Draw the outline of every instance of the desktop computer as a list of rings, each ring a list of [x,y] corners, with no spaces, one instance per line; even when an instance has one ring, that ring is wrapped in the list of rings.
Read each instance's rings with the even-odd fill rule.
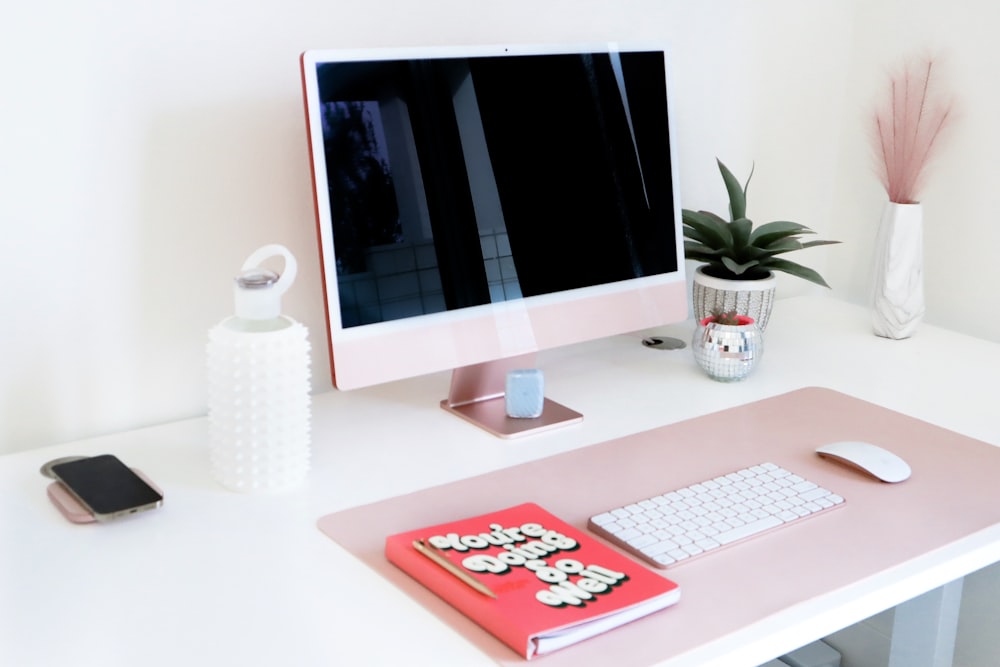
[[[503,413],[504,380],[509,371],[533,366],[537,351],[684,320],[688,314],[676,166],[671,132],[669,58],[664,45],[581,44],[305,51],[301,60],[333,383],[343,390],[445,370],[453,371],[451,390],[442,406],[503,436],[580,420],[579,413],[546,399],[540,418],[513,419]]]

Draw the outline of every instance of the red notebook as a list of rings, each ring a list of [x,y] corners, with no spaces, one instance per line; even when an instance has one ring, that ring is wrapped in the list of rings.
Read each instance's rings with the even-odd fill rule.
[[[535,504],[529,503],[494,512],[386,537],[385,552],[387,559],[526,658],[546,654],[673,605],[680,597],[679,585],[564,522]]]

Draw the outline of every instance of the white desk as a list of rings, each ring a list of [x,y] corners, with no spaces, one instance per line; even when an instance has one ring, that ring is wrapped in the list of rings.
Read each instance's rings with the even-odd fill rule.
[[[829,387],[994,444],[1000,444],[991,385],[1000,370],[1000,346],[926,326],[910,341],[885,341],[870,334],[866,310],[832,300],[800,298],[779,301],[769,328],[763,363],[747,382],[722,386],[703,377],[689,353],[651,350],[639,345],[639,337],[620,337],[542,354],[549,395],[585,414],[584,424],[518,441],[500,441],[445,413],[436,403],[447,392],[448,376],[438,375],[357,392],[322,394],[314,400],[314,464],[308,485],[297,493],[271,497],[241,496],[218,487],[208,475],[205,420],[197,419],[4,456],[0,465],[0,665],[197,665],[492,664],[469,642],[344,551],[315,528],[320,515],[447,482],[812,385]],[[999,525],[951,549],[931,554],[909,571],[814,600],[804,608],[779,614],[663,665],[755,665],[1000,560]],[[56,456],[113,452],[162,485],[167,499],[163,509],[106,526],[68,524],[48,502],[38,467]],[[685,324],[661,331],[688,339],[692,328]]]

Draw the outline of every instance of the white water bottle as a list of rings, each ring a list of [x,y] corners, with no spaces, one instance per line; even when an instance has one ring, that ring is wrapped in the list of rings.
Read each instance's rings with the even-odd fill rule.
[[[287,490],[302,484],[309,470],[310,447],[310,349],[307,327],[281,313],[281,297],[296,278],[297,264],[292,254],[281,245],[269,245],[259,249],[248,258],[234,284],[235,315],[224,320],[210,330],[207,352],[210,451],[211,471],[216,480],[229,489],[245,492],[266,492]],[[286,265],[281,276],[259,266],[265,259],[282,256]]]

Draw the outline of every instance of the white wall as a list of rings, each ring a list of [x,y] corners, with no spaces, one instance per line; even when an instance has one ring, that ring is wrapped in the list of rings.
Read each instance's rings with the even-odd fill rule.
[[[266,242],[285,242],[300,259],[301,277],[286,299],[286,310],[313,330],[315,388],[330,387],[297,57],[306,48],[520,41],[668,38],[674,46],[677,139],[684,206],[723,210],[726,197],[713,160],[718,155],[742,178],[755,163],[749,211],[756,220],[798,219],[843,245],[806,251],[797,258],[821,270],[836,295],[861,304],[867,299],[872,241],[884,198],[873,172],[866,124],[887,68],[909,53],[940,52],[961,112],[930,175],[924,198],[926,208],[928,321],[1000,341],[1000,311],[984,286],[966,284],[966,275],[984,285],[1000,280],[1000,263],[991,261],[1000,233],[991,217],[992,156],[1000,153],[999,88],[992,76],[1000,57],[988,31],[1000,18],[1000,7],[963,0],[944,6],[931,0],[815,1],[670,0],[473,3],[445,0],[417,3],[389,0],[365,2],[183,0],[141,7],[123,0],[45,0],[11,6],[0,26],[0,217],[5,284],[0,289],[0,453],[203,413],[205,406],[202,366],[205,331],[230,311],[230,279],[248,252]],[[782,276],[782,295],[821,290]]]
[[[246,256],[259,245],[275,241],[288,245],[300,261],[300,278],[286,298],[286,311],[309,326],[313,336],[315,389],[330,387],[297,56],[305,48],[572,40],[670,38],[675,52],[679,149],[685,197],[711,205],[723,195],[713,156],[720,155],[738,169],[759,162],[754,204],[764,211],[772,198],[802,218],[829,205],[838,149],[828,136],[814,137],[807,122],[787,120],[789,110],[803,111],[825,127],[840,128],[843,113],[825,94],[829,84],[842,91],[846,75],[843,59],[854,23],[848,6],[832,1],[803,4],[792,0],[687,2],[514,1],[502,3],[308,0],[282,1],[177,0],[172,3],[137,4],[123,0],[47,0],[10,7],[0,28],[3,103],[0,107],[0,210],[5,285],[0,289],[0,350],[0,453],[204,413],[203,351],[207,328],[231,312],[230,280]],[[814,67],[826,72],[823,83],[810,78]],[[826,216],[815,219],[817,228],[830,228]]]

